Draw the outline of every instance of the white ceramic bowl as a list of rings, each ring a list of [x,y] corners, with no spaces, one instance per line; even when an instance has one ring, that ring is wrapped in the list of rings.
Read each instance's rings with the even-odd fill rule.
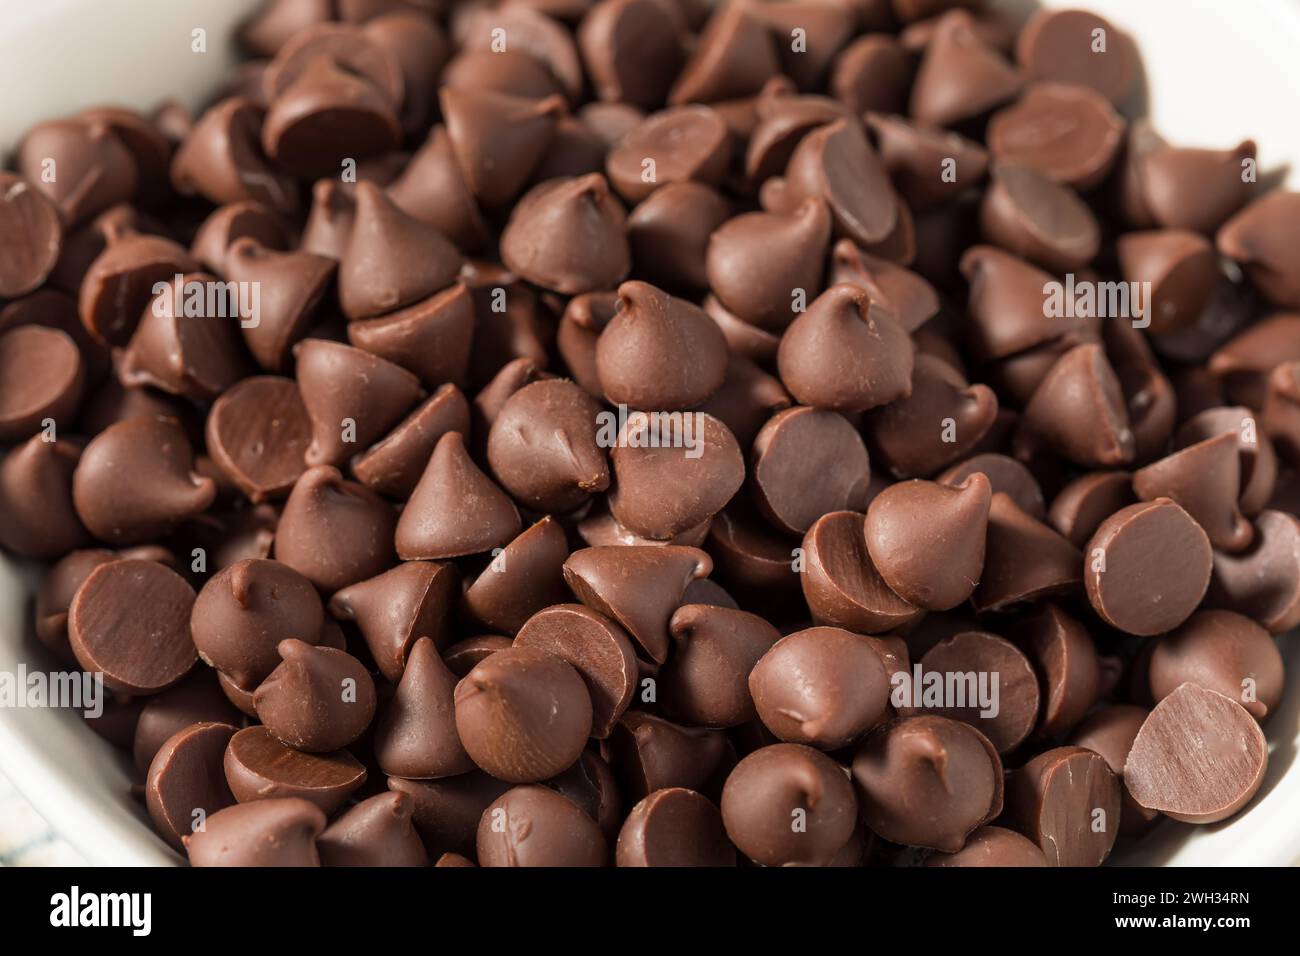
[[[10,149],[27,125],[95,103],[114,101],[141,108],[154,106],[160,89],[194,107],[214,86],[231,57],[230,29],[259,0],[5,0],[5,22],[0,35],[0,153]],[[1248,4],[1207,0],[1085,0],[1065,5],[1094,9],[1139,39],[1148,83],[1150,113],[1158,129],[1175,143],[1227,147],[1248,136],[1258,139],[1261,168],[1266,172],[1300,165],[1300,125],[1294,121],[1300,98],[1300,68],[1294,58],[1300,46],[1300,0],[1251,0]],[[137,802],[128,794],[133,770],[72,711],[0,709],[0,767],[61,835],[91,863],[110,865],[171,865],[179,858],[153,833]],[[1200,828],[1168,822],[1117,862],[1156,865],[1294,865],[1300,862],[1300,770],[1295,759],[1300,737],[1300,648],[1294,637],[1284,642],[1290,689],[1283,706],[1267,723],[1272,756],[1265,784],[1246,811],[1224,824]],[[0,555],[0,671],[14,672],[20,663],[58,667],[30,635],[33,570]],[[208,53],[191,53],[191,30],[207,30]],[[1300,175],[1283,176],[1294,189]],[[1006,0],[1005,6],[1025,7],[1019,0]]]

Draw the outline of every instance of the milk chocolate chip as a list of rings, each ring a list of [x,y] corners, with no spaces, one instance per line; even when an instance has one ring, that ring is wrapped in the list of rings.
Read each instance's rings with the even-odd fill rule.
[[[110,426],[87,445],[73,475],[73,498],[81,521],[99,539],[119,545],[140,543],[166,535],[186,519],[206,510],[216,498],[215,482],[193,472],[193,452],[181,426],[173,419],[137,417]]]
[[[1193,683],[1184,683],[1163,699],[1149,715],[1136,736],[1124,767],[1125,786],[1139,804],[1187,823],[1212,823],[1230,816],[1247,804],[1261,786],[1268,762],[1267,744],[1255,718],[1233,699]]]
[[[1151,502],[1132,505],[1113,514],[1104,521],[1085,548],[1084,582],[1090,602],[1099,615],[1110,624],[1130,634],[1150,636],[1171,630],[1189,617],[1203,598],[1210,579],[1212,550],[1207,535],[1188,513],[1170,499],[1160,498]]]
[[[875,566],[884,582],[903,599],[914,606],[934,610],[949,610],[966,600],[979,584],[985,560],[985,535],[992,493],[987,478],[977,472],[955,489],[921,480],[898,483],[882,492],[868,507],[865,528],[867,547]],[[926,543],[922,549],[915,546],[918,533]]]

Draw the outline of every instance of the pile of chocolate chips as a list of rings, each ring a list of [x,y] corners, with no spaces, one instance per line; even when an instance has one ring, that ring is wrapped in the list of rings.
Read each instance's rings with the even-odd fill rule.
[[[944,0],[538,0],[445,5],[435,0],[276,0],[243,28],[247,59],[197,119],[173,102],[148,115],[106,106],[37,125],[0,184],[0,540],[10,554],[52,561],[36,596],[35,633],[56,657],[102,676],[113,697],[93,728],[133,755],[156,831],[197,865],[940,865],[1094,865],[1159,821],[1217,822],[1247,805],[1268,764],[1262,728],[1285,690],[1276,637],[1300,621],[1300,194],[1265,188],[1251,141],[1223,151],[1168,143],[1132,107],[1140,66],[1132,39],[1088,12],[1037,13],[1021,28],[973,3]]]

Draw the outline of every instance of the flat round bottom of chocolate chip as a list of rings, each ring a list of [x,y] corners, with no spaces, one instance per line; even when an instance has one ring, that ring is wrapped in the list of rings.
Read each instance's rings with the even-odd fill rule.
[[[1227,818],[1245,806],[1261,786],[1268,762],[1267,744],[1258,723],[1239,703],[1224,695],[1191,683],[1183,683],[1157,705],[1140,728],[1126,762],[1123,777],[1129,792],[1140,805],[1186,823],[1211,823]]]

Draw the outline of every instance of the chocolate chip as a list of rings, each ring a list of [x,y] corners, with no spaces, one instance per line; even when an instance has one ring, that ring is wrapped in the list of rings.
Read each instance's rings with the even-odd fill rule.
[[[1084,344],[1072,349],[1058,359],[1035,391],[1025,410],[1021,429],[1079,466],[1097,468],[1113,467],[1127,463],[1134,456],[1134,436],[1131,430],[1120,384],[1102,348],[1095,344]]]
[[[819,287],[832,224],[826,204],[812,195],[786,211],[764,211],[741,214],[720,225],[710,236],[706,256],[706,271],[710,288],[721,304],[741,320],[778,333],[793,321],[798,298],[805,299]]]
[[[1030,656],[1041,681],[1043,706],[1036,730],[1038,738],[1053,738],[1069,732],[1103,695],[1103,668],[1090,635],[1083,625],[1053,604],[1046,604],[1011,630],[1011,635]]]
[[[802,30],[805,42],[803,49],[795,49],[792,43],[777,42],[777,50],[782,63],[783,73],[792,78],[801,89],[817,88],[823,83],[830,63],[838,51],[856,33],[857,13],[848,6],[837,4],[817,4],[811,6],[797,2],[776,2],[753,8],[756,14],[780,38],[796,36],[795,30]]]
[[[222,758],[229,741],[236,731],[234,726],[221,723],[196,723],[178,731],[164,742],[149,764],[145,788],[146,806],[158,832],[175,848],[182,848],[182,838],[205,830],[210,816],[236,802],[223,776]]]
[[[314,867],[320,865],[315,840],[326,827],[326,817],[320,808],[302,799],[289,798],[268,800],[225,808],[212,815],[203,828],[185,839],[191,866],[239,866]]]
[[[966,692],[963,704],[952,701],[934,707],[928,703],[899,710],[906,715],[929,712],[966,723],[983,733],[1000,754],[1010,753],[1028,738],[1038,720],[1040,697],[1038,679],[1026,655],[1011,642],[995,634],[981,631],[966,631],[941,641],[928,650],[919,661],[920,672],[941,674],[945,684],[971,676],[997,682],[996,705],[991,705],[976,693]],[[913,687],[914,699],[922,688]]]
[[[606,546],[581,549],[569,556],[563,567],[564,579],[577,597],[587,606],[620,623],[650,657],[660,663],[667,659],[670,643],[668,631],[669,619],[681,602],[681,596],[690,580],[706,577],[712,569],[712,562],[707,554],[695,548],[671,545],[662,547],[632,547]]]
[[[685,300],[673,297],[644,282],[627,282],[619,286],[616,312],[600,334],[596,347],[596,371],[605,396],[612,402],[636,409],[675,410],[700,404],[721,386],[726,372],[726,345],[720,330],[701,310]]]
[[[1136,159],[1142,202],[1157,225],[1170,229],[1187,229],[1211,236],[1253,196],[1252,184],[1244,175],[1244,171],[1255,159],[1256,147],[1254,141],[1246,140],[1234,148],[1221,150],[1188,148],[1163,145],[1139,152]],[[1188,202],[1188,196],[1197,196],[1196,203]]]
[[[388,784],[390,791],[409,795],[414,802],[413,819],[416,829],[429,852],[435,854],[449,850],[473,855],[477,829],[485,809],[509,789],[509,785],[477,770],[440,780],[413,781],[398,777],[389,777]]]
[[[609,488],[609,469],[605,450],[597,443],[597,428],[602,406],[580,387],[568,381],[552,380],[529,384],[509,398],[494,421],[488,438],[487,457],[495,476],[517,501],[531,510],[547,512],[570,512],[587,502],[592,494]]]
[[[902,197],[915,208],[924,208],[955,198],[964,190],[983,181],[988,168],[988,155],[980,144],[954,133],[911,122],[900,116],[890,115],[884,112],[866,112],[865,120],[875,139],[877,148],[894,185]]]
[[[396,563],[392,540],[398,519],[390,505],[361,485],[345,480],[337,469],[327,466],[306,469],[295,484],[285,504],[275,539],[275,558],[295,569],[322,590],[333,591],[377,575]]]
[[[87,444],[73,476],[73,495],[78,514],[89,530],[102,540],[117,544],[140,543],[168,533],[185,519],[206,509],[216,499],[215,483],[192,472],[192,451],[181,427],[174,420],[157,418],[133,418],[114,424]]]
[[[274,738],[267,728],[256,726],[243,729],[231,738],[224,757],[225,776],[231,791],[241,804],[258,803],[269,799],[300,798],[328,814],[332,813],[346,802],[350,794],[364,783],[367,770],[346,750],[323,754],[309,754],[289,748]]]
[[[72,492],[74,472],[82,452],[80,443],[72,440],[46,441],[43,435],[35,435],[24,443],[10,450],[0,462],[0,544],[15,554],[36,558],[54,558],[90,543],[90,536],[76,512]]]
[[[1295,257],[1292,224],[1300,193],[1276,191],[1254,201],[1224,224],[1217,234],[1217,247],[1221,253],[1241,264],[1252,281],[1272,303],[1283,308],[1300,307],[1300,290],[1291,275],[1295,265]]]
[[[1122,274],[1126,281],[1151,283],[1146,312],[1154,335],[1168,334],[1187,327],[1207,305],[1218,281],[1217,262],[1212,246],[1205,237],[1183,230],[1155,230],[1126,234],[1119,239],[1117,246]]]
[[[769,374],[744,356],[731,352],[727,357],[726,376],[722,386],[695,410],[716,418],[728,428],[742,448],[750,450],[756,437],[768,420],[777,412],[787,408],[793,403],[779,379]]]
[[[955,853],[937,852],[926,858],[925,867],[1045,867],[1049,865],[1042,851],[1032,842],[1015,831],[993,826],[986,826],[970,834],[964,847]]]
[[[447,643],[451,608],[460,591],[460,576],[453,565],[422,561],[406,561],[374,577],[354,583],[336,592],[330,600],[328,608],[331,615],[356,624],[380,672],[395,684],[404,672],[411,648],[418,639],[430,638],[436,647]]]
[[[775,47],[767,28],[749,8],[739,3],[726,3],[719,6],[709,19],[698,39],[696,47],[679,74],[669,93],[669,103],[711,102],[748,96],[758,92],[765,82],[778,73],[780,69]]]
[[[196,671],[180,683],[144,701],[135,724],[131,749],[134,763],[138,770],[146,773],[157,752],[174,734],[200,723],[228,724],[233,728],[241,727],[243,720],[239,711],[231,705],[221,691],[216,680],[209,672]],[[225,748],[224,740],[219,747],[217,764],[220,775],[220,754]]]
[[[1018,102],[1001,110],[989,120],[987,135],[988,149],[997,160],[1027,166],[1054,181],[1081,190],[1088,190],[1101,181],[1112,168],[1124,138],[1125,123],[1103,96],[1084,86],[1060,83],[1034,83],[1028,87]]]
[[[1213,548],[1235,553],[1249,546],[1254,534],[1253,526],[1237,509],[1242,485],[1238,435],[1229,431],[1216,437],[1201,441],[1141,469],[1133,474],[1133,488],[1141,500],[1148,501],[1163,497],[1171,499],[1181,505],[1206,532]]]
[[[867,292],[871,300],[893,315],[907,332],[915,332],[940,311],[940,301],[937,293],[926,279],[899,264],[866,252],[846,238],[835,244],[832,251],[830,285],[845,283],[858,286]]]
[[[387,434],[368,449],[352,459],[351,468],[358,480],[373,491],[398,499],[408,498],[418,483],[423,470],[438,442],[448,432],[470,433],[470,409],[464,395],[455,385],[448,383],[440,387]]]
[[[757,712],[766,727],[781,740],[832,750],[843,748],[887,717],[890,684],[882,659],[865,638],[837,628],[817,627],[787,635],[770,648],[751,670],[749,686]]]
[[[226,567],[207,581],[195,601],[190,624],[195,645],[202,660],[235,681],[241,687],[254,688],[279,665],[278,643],[287,636],[316,643],[325,623],[321,602],[310,582],[296,571],[277,561],[251,559]]]
[[[562,566],[570,551],[564,530],[554,518],[547,516],[514,539],[465,591],[461,607],[471,618],[487,627],[513,634],[535,613],[553,605],[563,603],[568,597],[562,574]]]
[[[374,683],[364,666],[347,652],[290,638],[280,642],[277,649],[282,661],[258,686],[254,694],[254,705],[260,720],[277,739],[295,749],[311,753],[325,753],[350,745],[364,732],[375,712],[376,702]]]
[[[304,338],[315,319],[317,310],[333,281],[336,265],[330,258],[303,250],[280,252],[263,247],[255,238],[245,237],[235,241],[227,250],[226,277],[231,281],[256,284],[256,288],[266,290],[266,296],[261,299],[257,324],[240,326],[248,348],[259,365],[271,372],[282,372],[289,363],[293,346]]]
[[[1022,511],[1008,495],[995,493],[989,508],[982,577],[971,601],[978,612],[1006,610],[1022,603],[1076,593],[1084,572],[1080,552],[1051,528]]]
[[[385,434],[423,395],[419,380],[405,369],[362,350],[328,340],[308,338],[294,346],[297,379],[304,406],[312,426],[312,440],[305,453],[304,460],[308,466],[343,464],[350,456],[353,446],[366,447]]]
[[[166,238],[131,232],[114,238],[90,265],[81,284],[79,295],[79,309],[83,322],[97,340],[115,345],[125,344],[153,296],[155,287],[160,282],[171,282],[175,275],[199,271],[199,265],[184,248]]]
[[[1127,633],[1146,636],[1167,632],[1183,622],[1193,612],[1204,595],[1210,579],[1211,549],[1207,535],[1184,510],[1168,498],[1135,504],[1114,513],[1103,522],[1086,547],[1084,581],[1091,605],[1104,620]]]
[[[716,797],[722,782],[735,764],[734,747],[721,731],[678,725],[642,711],[630,710],[624,714],[609,741],[610,758],[624,796],[630,801],[637,801],[660,789],[682,787]]]
[[[311,425],[297,387],[292,380],[273,376],[256,376],[242,380],[222,393],[210,409],[205,428],[207,449],[222,474],[255,503],[286,496],[305,468],[303,456],[311,440]]]
[[[29,130],[18,145],[17,168],[24,180],[43,193],[57,208],[64,221],[71,225],[84,221],[118,203],[130,200],[136,191],[139,180],[139,170],[131,153],[109,124],[100,119],[73,118],[42,123]]]
[[[433,11],[399,8],[388,13],[380,4],[381,14],[367,20],[361,30],[365,37],[388,53],[397,64],[403,77],[403,96],[399,116],[404,132],[421,132],[427,128],[434,106],[439,72],[449,56],[448,42],[441,28],[432,18]]]
[[[911,392],[913,346],[905,330],[892,313],[874,303],[865,290],[853,285],[837,284],[818,297],[803,314],[798,315],[782,337],[777,361],[783,383],[800,402],[837,411],[857,412],[889,403]]]
[[[829,79],[830,92],[853,112],[859,114],[869,111],[888,113],[904,113],[914,68],[912,59],[896,37],[883,33],[870,33],[854,40],[841,50],[833,62]]]
[[[970,833],[994,819],[1003,808],[1002,766],[994,747],[976,728],[944,717],[928,715],[898,719],[876,730],[864,741],[853,760],[852,774],[861,802],[862,818],[875,833],[895,842],[953,852],[960,849]]]
[[[0,297],[15,298],[37,289],[54,269],[62,248],[63,232],[57,209],[50,201],[24,179],[8,173],[0,173],[0,238],[4,252],[0,257]]]
[[[987,240],[1055,272],[1067,272],[1083,268],[1096,257],[1100,246],[1100,228],[1090,209],[1067,187],[1058,184],[1032,167],[1001,163],[993,167],[991,186],[985,193],[981,211],[981,227]]]
[[[942,360],[926,354],[915,356],[910,395],[871,411],[864,423],[864,430],[874,459],[899,478],[931,475],[971,453],[992,427],[998,411],[997,398],[991,389],[981,384],[968,385],[960,373]]]
[[[471,10],[466,16],[458,37],[467,49],[494,49],[494,29],[500,27],[511,37],[514,46],[546,65],[571,100],[579,100],[583,85],[582,68],[577,49],[569,33],[555,20],[525,5],[518,5],[507,10],[487,9]]]
[[[675,425],[649,413],[633,412],[619,432],[611,456],[615,482],[607,499],[611,512],[619,522],[633,532],[657,540],[666,540],[701,525],[720,511],[744,482],[744,462],[735,438],[723,423],[703,412],[683,413],[680,441],[674,436]]]
[[[348,319],[363,319],[381,315],[412,304],[451,285],[463,264],[459,251],[437,230],[404,212],[378,187],[371,183],[359,182],[355,189],[356,208],[351,230],[340,261],[338,290],[340,306]]]
[[[488,91],[444,86],[438,91],[448,137],[469,190],[487,206],[499,206],[509,201],[521,191],[550,142],[556,120],[563,110],[563,100],[557,96],[534,100]]]
[[[1135,502],[1130,473],[1111,470],[1111,472],[1090,472],[1075,479],[1063,488],[1052,501],[1049,517],[1050,524],[1076,547],[1082,548],[1093,535],[1102,522],[1112,514]]]
[[[1084,747],[1101,755],[1113,773],[1123,782],[1124,767],[1136,736],[1149,713],[1146,708],[1133,705],[1118,704],[1097,709],[1081,722],[1067,742],[1072,746]],[[1140,836],[1148,830],[1159,814],[1138,804],[1125,786],[1121,796],[1120,836]]]
[[[703,309],[721,330],[732,353],[742,355],[758,363],[768,364],[776,357],[779,346],[779,336],[770,331],[752,325],[728,310],[711,292],[702,303]]]
[[[792,156],[785,173],[785,185],[792,200],[816,197],[826,202],[838,231],[864,246],[880,242],[890,235],[897,222],[897,205],[884,165],[867,140],[859,122],[840,119],[804,136]]]
[[[473,301],[466,287],[459,283],[416,304],[382,317],[349,323],[347,333],[350,344],[365,351],[404,367],[418,376],[426,389],[433,389],[447,382],[464,383],[469,360],[474,318]]]
[[[852,836],[858,808],[853,789],[843,768],[821,752],[800,744],[782,743],[761,748],[743,759],[730,774],[722,794],[721,809],[727,835],[739,850],[755,862],[768,866],[826,865]]]
[[[1266,510],[1255,521],[1255,544],[1240,555],[1214,553],[1213,572],[1207,597],[1208,605],[1232,610],[1252,618],[1273,633],[1282,633],[1300,624],[1300,522],[1288,512]]]
[[[651,282],[672,289],[690,288],[703,289],[709,285],[704,265],[709,235],[731,216],[731,204],[711,187],[694,181],[665,183],[632,209],[627,218],[627,235],[632,258],[638,273]]]
[[[1300,347],[1296,336],[1300,331],[1300,315],[1278,314],[1265,318],[1234,336],[1212,355],[1207,364],[1208,370],[1225,385],[1233,401],[1254,408],[1261,408],[1266,397],[1268,376],[1278,364],[1300,360]]]
[[[1060,747],[1040,754],[1007,777],[1006,821],[1040,847],[1051,866],[1099,866],[1109,855],[1118,835],[1121,809],[1119,780],[1100,755],[1080,747]]]
[[[682,788],[670,788],[653,792],[632,808],[618,835],[616,861],[618,866],[669,867],[703,866],[708,867],[735,866],[736,860],[735,849],[728,840],[719,808],[698,793]]]
[[[190,247],[191,254],[209,269],[218,274],[225,274],[229,247],[238,239],[251,238],[265,248],[284,251],[290,243],[290,227],[286,220],[276,212],[263,204],[252,200],[244,200],[223,205],[212,212],[198,228]]]
[[[1131,39],[1102,17],[1087,11],[1077,10],[1051,11],[1043,10],[1035,13],[1023,27],[1016,42],[1016,59],[1028,78],[1034,81],[1049,81],[1089,86],[1116,104],[1122,102],[1133,83],[1136,72],[1134,49]]]
[[[421,636],[412,646],[392,700],[385,706],[375,726],[375,757],[385,774],[408,778],[437,778],[451,776],[472,770],[475,765],[462,745],[456,729],[454,697],[457,679],[440,657],[433,641]]]
[[[47,287],[15,300],[0,308],[0,334],[22,326],[33,325],[59,330],[71,337],[80,352],[85,384],[83,391],[89,393],[92,388],[103,382],[111,366],[109,350],[95,340],[82,322],[78,310],[76,299],[59,290]]]
[[[808,529],[803,542],[804,564],[800,579],[805,598],[815,622],[865,633],[881,633],[917,620],[925,613],[899,597],[882,579],[873,562],[865,540],[863,515],[839,510],[822,516]]]
[[[313,186],[311,207],[299,241],[300,250],[335,260],[341,259],[354,223],[356,207],[355,191],[333,179],[319,179]]]
[[[396,147],[400,143],[401,127],[391,99],[367,79],[348,70],[329,56],[317,56],[306,63],[292,81],[276,78],[283,88],[274,94],[262,126],[262,144],[267,156],[278,166],[303,178],[331,174],[345,159],[370,156]],[[269,78],[279,64],[273,62],[267,73]]]
[[[424,867],[429,865],[429,858],[412,822],[415,802],[408,794],[397,792],[388,792],[373,796],[352,807],[332,822],[317,838],[317,848],[323,866],[353,866]]]
[[[951,609],[969,597],[980,580],[985,558],[984,538],[992,492],[987,479],[977,472],[956,488],[915,480],[892,486],[877,496],[868,509],[865,525],[866,546],[883,581],[904,600],[915,606],[933,610]],[[929,543],[925,549],[913,548],[910,530],[920,524],[924,526],[923,538]]]
[[[299,203],[299,190],[294,179],[271,164],[263,153],[260,140],[265,111],[258,104],[242,96],[235,96],[216,103],[202,114],[173,157],[171,168],[172,184],[181,195],[200,195],[216,205],[252,199],[283,213],[294,213]]]
[[[674,612],[669,625],[674,647],[658,676],[663,706],[670,716],[687,724],[710,727],[737,726],[758,716],[748,684],[748,677],[758,662],[781,637],[771,624],[754,614],[733,608],[695,603],[699,595],[689,593],[695,586],[708,581],[694,581],[683,596],[683,605]]]
[[[153,386],[169,393],[201,401],[210,401],[248,374],[249,366],[237,326],[219,313],[209,315],[207,306],[195,311],[186,299],[195,291],[201,291],[218,282],[213,276],[197,273],[176,278],[148,304],[119,360],[118,375],[124,386]]]
[[[598,172],[573,178],[551,180],[531,189],[516,205],[500,239],[502,260],[512,271],[546,289],[568,295],[608,288],[625,278],[631,266],[626,233],[626,214],[618,199],[610,195],[608,182]]]
[[[1267,744],[1256,720],[1236,700],[1192,683],[1184,683],[1162,700],[1145,720],[1133,743],[1124,767],[1125,786],[1140,805],[1188,823],[1214,823],[1239,811],[1261,787],[1268,762]]]
[[[563,659],[538,648],[518,646],[487,656],[457,685],[455,693],[455,718],[461,741],[475,763],[494,776],[517,784],[544,780],[569,767],[576,760],[592,731],[592,700],[579,673]]]
[[[1240,481],[1239,506],[1243,514],[1255,515],[1265,507],[1274,489],[1278,474],[1278,462],[1274,444],[1267,434],[1261,434],[1254,412],[1244,407],[1211,407],[1191,417],[1180,426],[1174,437],[1174,448],[1183,449],[1225,433],[1235,435],[1240,459],[1239,471]],[[1267,411],[1261,416],[1268,430]]]
[[[833,511],[860,508],[865,504],[869,474],[867,453],[859,434],[839,415],[827,410],[802,407],[782,411],[769,420],[755,439],[751,457],[752,478],[755,501],[764,515],[780,530],[794,534],[804,533],[820,515]]]
[[[180,681],[198,659],[190,636],[189,617],[196,598],[193,590],[185,580],[173,571],[153,561],[130,559],[113,561],[93,569],[77,590],[68,611],[68,635],[72,651],[85,671],[103,674],[103,681],[110,689],[130,694],[154,694]]]
[[[370,83],[394,107],[400,104],[404,91],[403,77],[399,65],[384,48],[356,26],[321,22],[293,35],[278,49],[263,78],[265,97],[271,101],[281,96],[319,61],[329,62]]]
[[[632,643],[622,628],[612,620],[581,605],[558,604],[539,611],[525,622],[516,635],[514,646],[545,651],[568,662],[584,680],[591,697],[593,715],[592,736],[601,740],[609,735],[618,719],[631,702],[637,688],[638,672]]]
[[[814,129],[849,115],[843,105],[826,97],[791,95],[789,90],[770,84],[756,101],[757,123],[750,137],[744,160],[744,169],[747,180],[761,186],[770,178],[782,173],[802,138]]]
[[[596,95],[601,101],[623,102],[649,108],[663,102],[672,79],[679,68],[683,57],[679,26],[670,7],[645,0],[607,0],[594,5],[583,18],[576,35],[577,44]]]
[[[479,863],[483,866],[562,867],[605,866],[608,851],[605,840],[595,822],[574,803],[554,791],[542,786],[530,785],[516,787],[503,794],[485,810],[478,828],[477,848]]]
[[[720,182],[731,158],[731,142],[726,125],[715,111],[705,106],[676,106],[649,116],[626,134],[610,152],[606,161],[606,169],[611,183],[621,196],[630,203],[639,203],[663,184],[694,181],[715,187]]]
[[[441,437],[397,524],[396,543],[398,552],[403,559],[442,559],[486,552],[509,543],[519,533],[521,523],[516,507],[506,494],[478,469],[467,453],[461,433],[449,432]],[[473,502],[473,512],[464,509],[465,502]]]
[[[414,154],[404,170],[388,188],[389,197],[403,212],[433,227],[467,253],[477,251],[487,241],[487,227],[459,165],[446,126],[435,125],[424,144]],[[339,200],[338,207],[339,230],[350,232],[350,211],[345,200]],[[499,61],[512,54],[490,54],[489,59]],[[324,211],[330,208],[318,193],[318,203]],[[342,192],[333,190],[325,196]]]
[[[1283,660],[1270,634],[1248,618],[1228,611],[1205,610],[1197,612],[1176,629],[1158,639],[1150,659],[1149,670],[1152,697],[1157,703],[1174,692],[1180,685],[1190,682],[1236,700],[1257,719],[1262,721],[1276,708],[1282,696],[1284,677]]]
[[[442,658],[453,674],[461,678],[474,669],[482,659],[514,644],[511,638],[493,633],[483,633],[472,637],[467,637],[462,641],[457,641],[442,653]]]
[[[1017,95],[1023,83],[1015,68],[981,38],[969,13],[965,11],[953,11],[944,15],[937,24],[921,59],[911,90],[909,113],[917,120],[932,126],[949,126],[979,117]]]

